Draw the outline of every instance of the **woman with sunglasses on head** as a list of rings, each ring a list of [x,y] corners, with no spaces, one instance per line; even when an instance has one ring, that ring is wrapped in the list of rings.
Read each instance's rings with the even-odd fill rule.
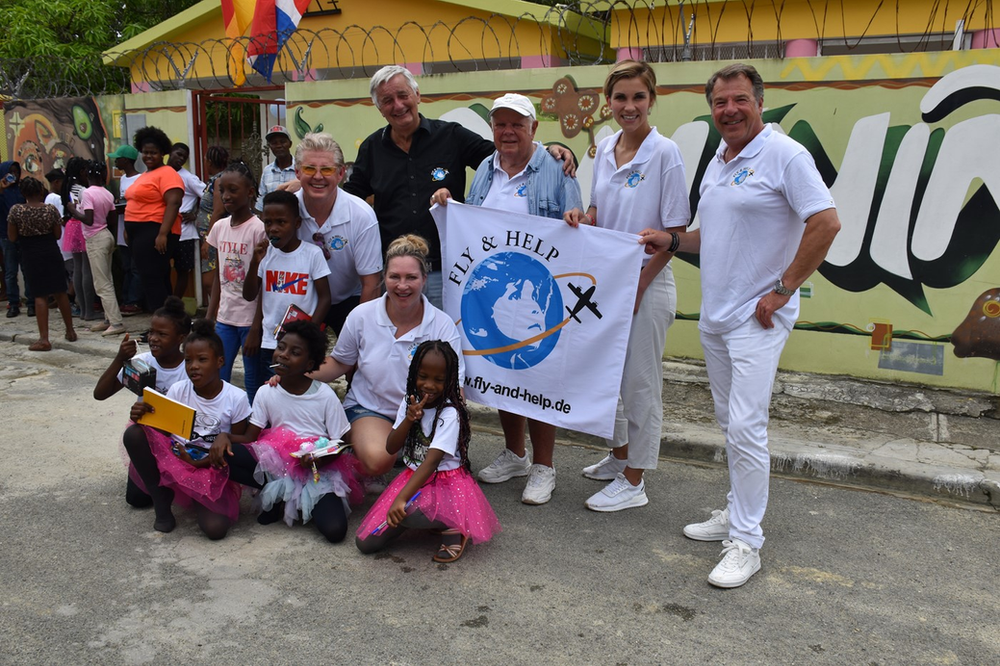
[[[299,201],[301,222],[298,235],[303,242],[317,245],[322,251],[330,270],[329,280],[331,303],[325,322],[339,335],[348,314],[357,305],[378,297],[382,260],[380,234],[377,220],[372,208],[363,200],[338,188],[345,176],[345,163],[341,148],[329,134],[311,132],[300,141],[295,150],[295,169],[301,188],[295,194]]]

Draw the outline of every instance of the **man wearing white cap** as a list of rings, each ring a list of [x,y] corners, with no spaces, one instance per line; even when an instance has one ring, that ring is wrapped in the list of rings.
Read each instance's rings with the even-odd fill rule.
[[[580,186],[576,178],[565,174],[561,163],[550,158],[543,144],[534,141],[537,123],[534,104],[524,95],[508,93],[496,100],[490,113],[495,151],[479,165],[466,200],[468,204],[561,220],[565,212],[582,205]],[[555,487],[555,472],[552,461],[555,439],[555,426],[501,410],[499,414],[505,437],[505,448],[493,463],[479,472],[479,480],[489,483],[499,483],[515,477],[528,477],[521,502],[537,505],[548,502]],[[452,193],[443,187],[434,193],[430,202],[445,206]],[[533,462],[529,462],[525,447],[525,422],[532,442]]]
[[[381,230],[383,252],[394,239],[403,234],[417,233],[429,242],[431,271],[425,292],[432,304],[441,308],[441,268],[440,245],[436,228],[425,203],[438,188],[448,188],[457,202],[463,200],[466,181],[466,168],[475,168],[491,151],[491,143],[455,122],[425,119],[418,111],[420,96],[418,85],[412,74],[401,66],[389,65],[376,72],[370,82],[370,92],[375,106],[388,122],[387,126],[371,134],[361,145],[350,177],[344,185],[344,190],[364,199],[374,196],[373,204]],[[564,161],[568,173],[575,173],[572,151],[560,146],[553,146],[552,155]]]
[[[277,190],[279,185],[296,179],[294,160],[290,149],[292,144],[291,138],[286,128],[277,124],[269,128],[266,134],[265,139],[269,149],[276,159],[262,169],[259,191],[259,196],[256,205],[257,210],[263,210],[263,198],[265,194]]]

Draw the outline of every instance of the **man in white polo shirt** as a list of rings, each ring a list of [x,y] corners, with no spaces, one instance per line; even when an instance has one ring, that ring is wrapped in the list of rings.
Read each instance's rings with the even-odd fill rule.
[[[538,124],[533,103],[526,96],[508,92],[495,101],[489,115],[496,150],[479,165],[466,200],[467,204],[561,220],[565,212],[582,206],[580,187],[576,178],[566,175],[561,164],[549,158],[545,147],[534,139]],[[491,465],[479,471],[478,478],[485,483],[501,483],[516,477],[528,477],[522,496],[522,503],[541,506],[549,501],[555,488],[556,473],[553,462],[556,426],[500,409],[499,415],[505,438],[505,448]],[[452,194],[446,187],[436,191],[431,198],[431,204],[446,205]],[[533,459],[529,460],[525,445],[526,423],[532,444]]]
[[[349,312],[360,303],[378,297],[382,259],[380,232],[374,211],[365,201],[338,188],[345,175],[344,155],[338,144],[327,133],[306,134],[296,147],[295,162],[296,175],[302,187],[297,193],[302,221],[298,235],[302,241],[316,245],[321,249],[331,271],[328,277],[331,295],[331,305],[325,321],[338,335]]]
[[[699,209],[700,229],[684,234],[647,229],[640,234],[647,251],[700,253],[702,304],[699,326],[717,419],[725,435],[731,484],[725,509],[713,511],[710,520],[685,526],[684,536],[701,541],[723,541],[722,559],[709,576],[709,584],[725,588],[742,586],[760,567],[759,549],[764,541],[761,526],[767,504],[770,462],[767,435],[768,409],[779,357],[800,311],[798,289],[821,264],[840,227],[835,204],[809,153],[799,144],[762,122],[764,84],[754,67],[735,63],[713,74],[705,88],[715,127],[724,139],[701,180]]]

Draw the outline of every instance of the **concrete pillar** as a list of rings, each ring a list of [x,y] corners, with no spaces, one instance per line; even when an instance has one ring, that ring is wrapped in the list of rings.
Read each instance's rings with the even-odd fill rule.
[[[616,62],[620,62],[629,59],[640,61],[644,60],[643,53],[643,49],[640,47],[623,47],[617,49],[617,53]]]
[[[560,57],[552,55],[530,55],[521,57],[521,69],[547,68],[563,66]]]
[[[971,49],[981,49],[1000,48],[1000,28],[993,29],[973,31]]]
[[[785,58],[798,57],[814,57],[818,55],[818,42],[814,39],[795,39],[786,41],[785,48]]]

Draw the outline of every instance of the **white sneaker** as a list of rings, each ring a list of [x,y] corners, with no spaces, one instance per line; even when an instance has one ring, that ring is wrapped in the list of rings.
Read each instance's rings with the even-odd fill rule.
[[[478,474],[479,480],[488,483],[502,483],[512,478],[527,476],[531,465],[527,455],[519,457],[508,449],[504,449],[488,467],[482,469]]]
[[[533,505],[541,505],[549,501],[555,488],[556,472],[554,468],[538,464],[532,464],[529,470],[527,483],[521,498],[522,503]]]
[[[616,476],[624,471],[627,464],[627,460],[620,460],[616,458],[609,452],[605,457],[596,464],[583,468],[582,472],[584,476],[591,479],[608,481],[613,480]]]
[[[726,540],[729,536],[730,521],[729,520],[729,507],[723,510],[712,510],[712,516],[709,520],[699,523],[695,523],[687,525],[682,529],[685,536],[691,539],[701,541],[721,541]]]
[[[623,474],[619,473],[606,487],[586,500],[585,504],[586,508],[596,511],[605,512],[611,512],[648,505],[648,499],[644,491],[644,480],[641,480],[638,486],[634,486],[627,480]]]
[[[725,588],[733,588],[743,586],[760,568],[759,550],[752,548],[747,544],[737,539],[723,541],[722,559],[709,575],[708,582],[716,587]]]

